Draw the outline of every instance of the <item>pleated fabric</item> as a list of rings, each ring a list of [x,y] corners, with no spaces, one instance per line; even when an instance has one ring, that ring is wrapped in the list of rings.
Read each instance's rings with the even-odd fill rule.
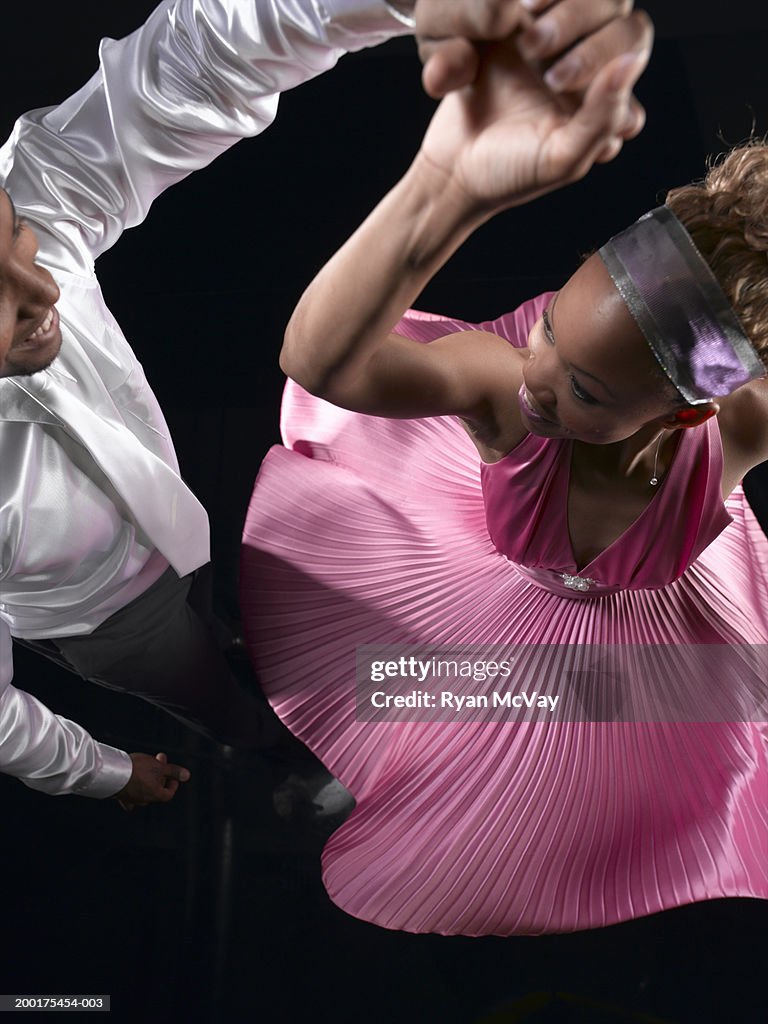
[[[345,413],[289,384],[282,413],[286,446],[271,450],[258,477],[243,537],[242,598],[248,641],[265,691],[280,717],[352,792],[358,805],[323,850],[324,883],[335,904],[356,917],[393,929],[468,935],[560,932],[606,925],[698,900],[730,896],[768,897],[768,728],[762,723],[523,722],[363,722],[355,718],[355,650],[363,644],[768,644],[768,545],[739,488],[718,521],[721,532],[679,578],[657,589],[631,589],[577,598],[542,586],[496,550],[488,535],[478,456],[459,423],[451,418],[393,421]],[[492,327],[505,336],[528,327],[539,313],[540,302]],[[648,551],[653,552],[653,516],[645,517]],[[458,321],[444,321],[442,332],[464,328]],[[664,486],[675,487],[675,458]]]

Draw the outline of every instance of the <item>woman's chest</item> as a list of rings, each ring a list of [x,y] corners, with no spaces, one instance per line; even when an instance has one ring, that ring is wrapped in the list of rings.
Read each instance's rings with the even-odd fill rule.
[[[567,497],[567,529],[576,566],[580,570],[584,568],[615,543],[647,513],[656,492],[649,484],[645,489],[625,481],[608,481],[598,490],[571,480]]]

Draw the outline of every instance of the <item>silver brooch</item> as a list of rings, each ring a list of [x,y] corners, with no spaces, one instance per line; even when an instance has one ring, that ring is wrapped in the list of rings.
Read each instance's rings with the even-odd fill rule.
[[[571,589],[583,592],[589,590],[590,586],[598,581],[591,578],[568,574],[563,572],[560,577],[563,581],[565,586]]]

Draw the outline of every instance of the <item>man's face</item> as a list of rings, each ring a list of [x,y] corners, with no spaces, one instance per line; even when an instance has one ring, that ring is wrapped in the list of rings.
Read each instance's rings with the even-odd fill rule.
[[[58,354],[61,343],[61,333],[55,304],[59,297],[59,290],[50,273],[35,263],[38,246],[34,232],[18,218],[8,193],[0,188],[0,377],[28,375],[45,369]]]

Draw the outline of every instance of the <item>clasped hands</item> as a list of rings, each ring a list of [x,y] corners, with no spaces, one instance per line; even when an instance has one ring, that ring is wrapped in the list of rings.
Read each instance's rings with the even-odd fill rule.
[[[633,10],[632,0],[415,0],[414,11],[425,90],[435,97],[445,96],[425,136],[421,156],[478,205],[485,205],[490,213],[519,204],[583,176],[594,163],[613,160],[626,140],[640,133],[646,116],[632,91],[649,58],[653,36],[652,24],[645,13]]]
[[[598,71],[613,59],[627,52],[649,53],[652,42],[651,21],[644,12],[633,12],[634,0],[414,0],[413,13],[420,57],[424,65],[423,80],[426,93],[440,99],[449,92],[471,83],[477,75],[483,44],[505,40],[519,32],[518,44],[524,58],[553,61],[546,78],[555,91],[585,89]]]

